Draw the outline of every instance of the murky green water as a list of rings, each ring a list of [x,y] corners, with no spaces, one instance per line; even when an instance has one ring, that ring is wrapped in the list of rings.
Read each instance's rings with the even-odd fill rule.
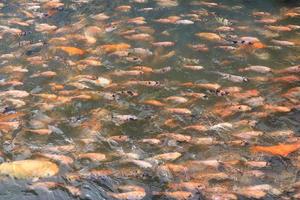
[[[299,87],[300,37],[300,5],[299,1],[267,0],[263,1],[229,0],[196,1],[154,0],[108,1],[104,0],[42,1],[13,1],[0,1],[0,100],[1,162],[21,160],[49,160],[59,166],[59,172],[54,176],[46,177],[38,175],[41,169],[25,168],[15,170],[30,171],[25,179],[20,179],[14,170],[9,177],[1,169],[0,199],[146,199],[297,199],[300,195],[298,170],[300,166],[299,147],[300,114],[299,109],[300,91]],[[273,149],[262,149],[274,145]]]

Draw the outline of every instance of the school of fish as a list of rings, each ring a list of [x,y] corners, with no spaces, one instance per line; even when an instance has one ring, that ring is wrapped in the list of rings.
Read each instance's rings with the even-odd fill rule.
[[[225,0],[122,0],[5,0],[0,2],[0,159],[0,199],[20,199],[145,200],[160,199],[183,200],[300,199],[300,2],[296,0],[235,1]]]

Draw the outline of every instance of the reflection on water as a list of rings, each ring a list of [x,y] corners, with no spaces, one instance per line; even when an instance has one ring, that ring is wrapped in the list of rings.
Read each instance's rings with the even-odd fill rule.
[[[0,168],[1,180],[0,199],[155,199],[297,199],[300,195],[298,176],[300,143],[299,138],[300,62],[300,5],[298,1],[270,0],[262,1],[228,0],[194,1],[172,0],[135,0],[123,1],[89,0],[17,1],[13,0],[0,2],[0,88],[1,163]]]

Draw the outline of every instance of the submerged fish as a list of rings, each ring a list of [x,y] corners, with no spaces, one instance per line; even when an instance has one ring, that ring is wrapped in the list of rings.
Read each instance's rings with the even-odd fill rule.
[[[57,174],[59,170],[58,166],[56,164],[49,161],[39,160],[21,160],[8,163],[10,162],[2,163],[0,166],[0,174],[5,175],[7,175],[21,179],[40,178],[53,176]]]
[[[215,72],[220,75],[225,79],[229,80],[233,82],[239,82],[237,83],[247,82],[249,81],[248,78],[240,76],[230,74],[218,72]]]
[[[272,69],[268,67],[264,66],[252,65],[254,66],[250,66],[239,70],[243,72],[244,71],[252,71],[262,73],[267,73],[272,71]]]

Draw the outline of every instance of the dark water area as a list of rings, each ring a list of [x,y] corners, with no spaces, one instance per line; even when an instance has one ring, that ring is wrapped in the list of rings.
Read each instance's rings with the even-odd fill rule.
[[[300,199],[299,171],[300,167],[300,75],[300,2],[295,0],[190,0],[52,0],[29,1],[21,0],[0,1],[0,200],[37,200],[76,199],[89,200],[108,199],[137,200],[166,199],[189,200],[211,199],[216,200],[239,199]]]

